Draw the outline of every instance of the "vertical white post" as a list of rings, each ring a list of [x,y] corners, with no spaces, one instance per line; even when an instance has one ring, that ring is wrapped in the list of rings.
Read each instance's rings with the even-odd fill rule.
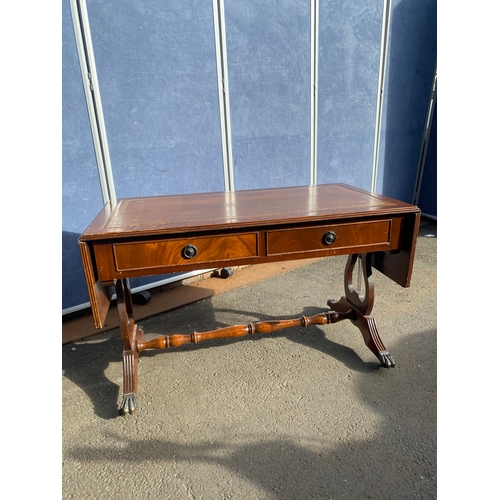
[[[229,86],[227,64],[226,37],[224,6],[224,0],[213,0],[214,28],[215,36],[216,58],[218,81],[219,100],[221,131],[222,149],[225,191],[234,191],[234,184],[233,163],[229,96]]]
[[[85,0],[70,0],[70,4],[76,43],[88,112],[102,193],[104,204],[110,201],[116,201],[116,197],[110,159],[101,100],[92,44],[86,4]]]
[[[390,23],[392,7],[392,0],[384,0],[382,27],[382,31],[379,68],[379,77],[377,95],[377,101],[374,146],[371,191],[376,192],[378,169],[378,163],[380,143],[380,132],[382,117],[382,109],[384,93],[385,78],[387,62],[388,44],[390,29]]]
[[[317,166],[318,116],[318,70],[319,48],[319,0],[311,0],[311,85],[311,110],[310,114],[311,122],[311,129],[310,133],[311,141],[310,178],[310,185],[313,186],[317,184]]]

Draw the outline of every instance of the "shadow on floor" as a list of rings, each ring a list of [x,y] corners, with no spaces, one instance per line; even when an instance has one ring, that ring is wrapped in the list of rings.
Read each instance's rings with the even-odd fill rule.
[[[383,369],[373,371],[370,376],[358,377],[357,394],[367,410],[381,417],[375,434],[362,441],[341,440],[327,443],[320,434],[314,444],[309,438],[293,440],[283,437],[255,443],[255,436],[248,436],[248,445],[232,444],[230,438],[222,440],[182,443],[169,438],[145,440],[130,436],[120,450],[111,445],[95,449],[91,447],[75,447],[69,451],[71,457],[83,463],[91,461],[132,462],[137,465],[159,461],[167,467],[174,462],[180,465],[198,463],[216,465],[242,477],[259,491],[266,490],[266,498],[284,500],[310,498],[331,498],[340,499],[367,498],[408,499],[436,498],[436,331],[413,334],[401,340],[396,350],[405,353],[399,372]],[[101,406],[97,401],[104,394],[97,388],[82,387],[90,394],[100,413],[106,415],[109,404]],[[361,367],[354,354],[347,350],[341,354],[332,355],[340,362],[347,361],[355,367]],[[336,346],[320,337],[315,347],[330,354],[337,351]],[[112,432],[107,432],[110,442],[125,439]],[[292,341],[306,342],[305,338],[299,340],[300,333],[290,333]],[[115,351],[114,340],[102,351]],[[250,490],[241,494],[254,498]],[[332,400],[332,412],[337,403]],[[93,361],[103,364],[99,357]]]

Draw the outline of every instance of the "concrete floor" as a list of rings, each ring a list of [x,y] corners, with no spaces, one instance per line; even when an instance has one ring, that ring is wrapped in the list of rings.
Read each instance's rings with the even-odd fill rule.
[[[411,288],[404,289],[374,270],[376,296],[374,313],[382,339],[396,361],[395,369],[383,369],[363,342],[361,334],[348,320],[332,325],[287,329],[273,334],[189,344],[175,349],[142,352],[140,357],[138,409],[134,416],[120,417],[117,412],[122,386],[121,341],[117,330],[62,346],[63,499],[284,499],[429,499],[437,497],[436,418],[437,337],[436,286],[437,226],[431,220],[421,226]],[[313,315],[327,309],[326,300],[342,296],[345,256],[320,260],[280,275],[141,321],[146,337],[206,330],[274,318],[290,318]]]

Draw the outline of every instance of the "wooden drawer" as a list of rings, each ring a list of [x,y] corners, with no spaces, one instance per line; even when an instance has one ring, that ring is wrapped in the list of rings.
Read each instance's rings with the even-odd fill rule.
[[[266,247],[268,256],[322,251],[329,250],[342,250],[349,249],[355,252],[364,252],[378,250],[390,249],[390,238],[391,220],[380,220],[376,221],[337,224],[303,228],[285,229],[267,231]],[[334,233],[328,237],[335,240],[328,244],[327,233]]]
[[[148,270],[170,266],[179,266],[195,264],[216,262],[257,256],[257,233],[235,235],[173,239],[142,242],[133,242],[117,243],[113,245],[113,254],[116,272]]]

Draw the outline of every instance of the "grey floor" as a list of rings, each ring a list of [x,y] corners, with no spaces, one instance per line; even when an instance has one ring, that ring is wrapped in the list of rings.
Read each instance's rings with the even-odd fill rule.
[[[436,375],[437,371],[436,280],[437,229],[432,220],[421,226],[411,288],[401,288],[375,270],[375,316],[381,337],[396,361],[395,369],[384,369],[364,344],[360,333],[349,321],[323,326],[298,327],[268,335],[190,344],[172,350],[144,351],[140,356],[138,409],[134,416],[120,417],[117,412],[122,387],[121,342],[117,330],[62,347],[63,499],[71,499],[363,499],[436,499]],[[327,309],[326,300],[342,296],[345,257],[324,259],[289,272],[141,322],[147,338],[160,334],[189,333],[274,318],[290,318],[315,314]]]

